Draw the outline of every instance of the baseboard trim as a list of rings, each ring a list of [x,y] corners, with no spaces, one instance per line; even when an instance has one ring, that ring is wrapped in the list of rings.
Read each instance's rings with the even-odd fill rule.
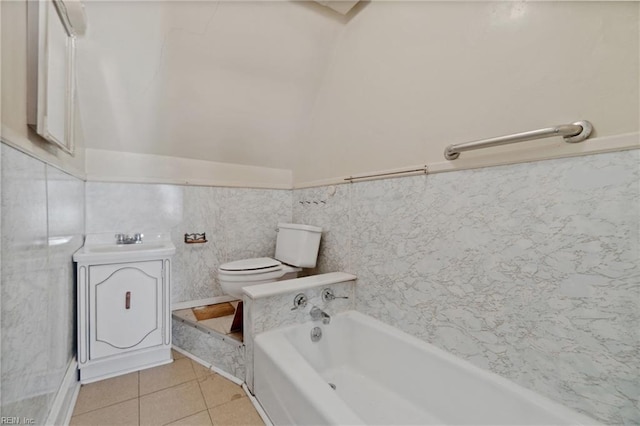
[[[225,378],[240,386],[243,385],[244,381],[221,369],[212,364],[209,363],[196,356],[185,350],[173,344],[172,348],[177,352],[187,357],[211,370]]]
[[[80,383],[78,379],[78,365],[75,356],[70,362],[62,382],[54,400],[45,423],[47,425],[68,425],[70,421],[76,403],[80,388]]]
[[[261,405],[257,399],[250,391],[246,385],[246,383],[243,383],[242,386],[244,390],[251,402],[254,407],[265,424],[265,426],[273,426],[273,424]]]

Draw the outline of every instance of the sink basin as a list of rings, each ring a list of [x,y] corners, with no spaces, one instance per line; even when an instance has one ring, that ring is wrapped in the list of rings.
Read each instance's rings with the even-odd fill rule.
[[[87,247],[87,252],[98,253],[113,253],[132,252],[154,250],[159,249],[164,247],[164,245],[155,243],[146,244],[142,243],[143,244],[115,245],[109,245],[99,246]]]
[[[92,235],[87,235],[84,246],[75,253],[73,257],[74,261],[79,262],[111,263],[120,262],[141,261],[161,258],[175,254],[175,247],[167,234],[159,234],[148,236],[142,244],[116,244],[113,240],[113,234],[94,234]]]

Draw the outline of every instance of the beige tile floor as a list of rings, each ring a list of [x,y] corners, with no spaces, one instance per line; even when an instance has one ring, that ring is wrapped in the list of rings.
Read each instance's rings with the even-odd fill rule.
[[[70,424],[75,425],[265,425],[241,387],[197,363],[174,351],[174,362],[166,365],[136,372],[82,386],[77,401]]]

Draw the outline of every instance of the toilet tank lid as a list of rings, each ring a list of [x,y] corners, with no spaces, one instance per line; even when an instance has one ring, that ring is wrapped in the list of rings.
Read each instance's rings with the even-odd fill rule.
[[[236,271],[257,270],[261,270],[282,265],[280,264],[282,263],[275,259],[265,257],[261,258],[257,258],[245,259],[226,263],[221,265],[219,269],[226,271]]]
[[[287,223],[278,223],[278,228],[296,229],[301,230],[320,233],[322,232],[322,228],[320,227],[315,226],[311,225],[295,224]]]

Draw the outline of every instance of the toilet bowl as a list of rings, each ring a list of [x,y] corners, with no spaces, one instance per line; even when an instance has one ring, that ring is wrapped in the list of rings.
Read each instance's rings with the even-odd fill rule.
[[[252,258],[226,263],[220,266],[218,270],[218,279],[223,291],[227,294],[242,300],[242,287],[273,282],[283,279],[295,279],[302,268],[287,265],[275,259],[269,258]]]
[[[279,223],[275,258],[263,257],[239,260],[223,264],[217,270],[218,280],[224,293],[242,300],[242,287],[296,278],[298,273],[304,268],[315,268],[322,229],[318,227],[309,225],[289,224]]]

